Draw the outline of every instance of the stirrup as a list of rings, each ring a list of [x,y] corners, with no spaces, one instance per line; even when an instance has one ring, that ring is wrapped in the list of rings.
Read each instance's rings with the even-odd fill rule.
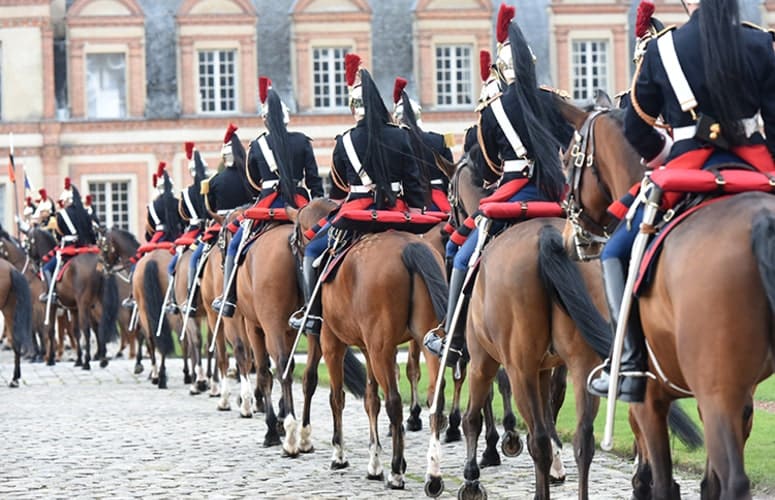
[[[288,322],[289,327],[293,330],[297,331],[301,328],[305,310],[307,306],[303,306],[296,311],[289,317]]]
[[[619,383],[617,389],[617,399],[627,403],[634,403],[643,402],[645,395],[646,383],[647,379],[654,376],[647,371],[629,370],[622,370],[619,374]],[[608,359],[603,363],[591,371],[587,379],[586,389],[588,393],[600,397],[607,397],[610,383],[609,369],[610,361]],[[599,372],[600,376],[595,377]]]
[[[438,357],[442,357],[445,343],[445,338],[437,336],[437,330],[435,329],[427,333],[423,340],[423,345],[432,353]]]
[[[130,296],[131,297],[127,297],[122,301],[121,306],[127,309],[132,309],[136,306],[136,301]]]

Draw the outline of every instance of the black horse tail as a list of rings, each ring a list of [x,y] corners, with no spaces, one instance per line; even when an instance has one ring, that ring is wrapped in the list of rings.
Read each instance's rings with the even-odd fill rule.
[[[345,352],[343,363],[344,371],[344,385],[351,394],[357,398],[361,399],[364,397],[366,388],[366,372],[364,366],[355,354],[352,348],[348,347]]]
[[[432,250],[424,243],[415,242],[407,245],[402,252],[402,260],[406,268],[412,275],[416,273],[422,278],[428,290],[436,318],[440,323],[445,320],[447,309],[448,286],[442,270],[435,257]]]
[[[585,284],[584,280],[576,264],[572,262],[567,254],[559,231],[552,226],[546,225],[541,229],[539,239],[539,268],[541,276],[546,288],[553,297],[568,313],[578,328],[583,338],[596,353],[602,358],[606,358],[610,352],[611,342],[610,325],[601,315],[593,303]]]
[[[671,403],[668,414],[668,423],[669,427],[675,436],[690,450],[694,450],[703,446],[704,442],[703,436],[697,425],[688,415],[678,403],[675,401]]]
[[[98,332],[99,337],[103,345],[116,339],[118,335],[117,328],[117,324],[119,309],[119,302],[118,289],[115,275],[111,272],[103,276],[102,285],[102,314],[99,321]]]
[[[11,268],[11,282],[14,293],[16,304],[13,316],[13,348],[15,352],[20,353],[24,352],[28,353],[32,353],[34,349],[33,343],[32,326],[32,305],[31,294],[28,282],[17,269]]]
[[[751,236],[752,251],[757,261],[759,272],[770,307],[771,313],[775,314],[775,215],[768,210],[762,210],[754,215],[752,223]],[[771,335],[770,342],[772,354],[775,354],[775,336]]]
[[[161,315],[164,300],[162,287],[158,276],[159,270],[157,262],[150,260],[145,268],[143,284],[143,292],[146,304],[146,308],[145,312],[149,329],[148,336],[155,339],[155,343],[160,352],[166,356],[172,353],[174,349],[174,345],[170,326],[166,319],[166,315]],[[160,315],[162,318],[162,324],[159,338],[155,338]]]

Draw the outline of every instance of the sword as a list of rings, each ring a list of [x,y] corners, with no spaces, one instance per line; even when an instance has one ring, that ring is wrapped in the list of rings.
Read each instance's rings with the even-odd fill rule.
[[[198,288],[200,283],[199,277],[208,257],[211,246],[206,243],[207,247],[204,250],[198,261],[194,281],[187,297],[185,304],[185,311],[183,321],[183,325],[179,339],[182,342],[185,336],[185,329],[190,316],[191,303]]]
[[[457,301],[451,322],[446,333],[448,337],[445,343],[441,361],[441,366],[435,384],[435,390],[432,404],[428,413],[432,415],[436,412],[439,396],[444,378],[444,374],[451,344],[451,332],[454,332],[460,316],[462,312],[467,287],[475,272],[477,260],[486,242],[491,224],[491,220],[487,218],[482,218],[478,224],[479,232],[479,238],[471,258],[469,259],[467,272],[463,286],[463,291]]]
[[[614,421],[621,363],[621,358],[625,334],[632,303],[634,286],[638,276],[641,262],[651,235],[643,231],[643,227],[652,225],[658,213],[662,191],[656,186],[651,184],[651,190],[647,197],[643,220],[638,234],[632,248],[624,294],[619,312],[617,326],[611,356],[610,378],[607,398],[606,419],[603,438],[601,442],[601,448],[606,451],[610,451],[613,446]]]
[[[50,323],[49,318],[51,310],[52,302],[52,296],[55,288],[55,284],[62,264],[61,251],[57,251],[56,256],[57,261],[54,272],[51,276],[51,282],[49,285],[49,287],[46,305],[46,310],[44,322],[44,326],[49,326]]]
[[[174,288],[174,275],[170,275],[168,285],[162,305],[159,317],[155,334],[156,338],[160,336],[164,317],[166,313],[166,307]],[[182,247],[179,247],[175,250],[179,257],[182,252]]]
[[[128,326],[129,331],[135,331],[137,326],[138,319],[139,319],[137,302],[136,304],[136,301],[132,308],[132,312],[130,316],[129,327]]]
[[[243,236],[239,243],[235,259],[234,266],[227,281],[226,286],[223,291],[221,306],[219,309],[212,340],[209,350],[210,352],[214,352],[218,332],[222,321],[224,308],[226,303],[226,296],[232,285],[238,268],[238,261],[248,238],[252,225],[252,219],[245,218],[240,225],[243,229]]]
[[[293,359],[305,325],[309,317],[311,306],[321,289],[323,280],[323,272],[321,272],[318,277],[315,287],[310,295],[310,299],[305,309],[301,324],[298,329],[296,335],[288,360],[281,379],[284,380],[288,375],[293,363]],[[330,252],[327,260],[325,266],[320,269],[323,271],[326,269],[330,263],[333,256],[333,252]]]

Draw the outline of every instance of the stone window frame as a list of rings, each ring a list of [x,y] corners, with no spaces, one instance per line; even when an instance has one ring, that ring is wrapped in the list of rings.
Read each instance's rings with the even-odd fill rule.
[[[310,55],[311,65],[310,71],[311,77],[310,82],[312,86],[311,97],[311,110],[318,112],[324,112],[343,113],[348,111],[348,95],[344,75],[344,55],[353,51],[352,45],[339,43],[334,45],[330,44],[323,44],[316,42],[310,46],[311,57]],[[340,106],[333,105],[327,106],[318,106],[314,103],[317,98],[316,92],[315,75],[314,65],[315,61],[314,54],[316,50],[343,50],[344,54],[342,58],[342,64],[338,76],[335,69],[329,71],[330,75],[341,78],[344,87],[343,104]],[[330,88],[335,85],[329,84]],[[336,92],[334,91],[334,95],[336,98]]]
[[[239,63],[242,55],[238,44],[222,44],[217,42],[214,44],[194,44],[194,63],[196,67],[194,75],[194,81],[196,88],[196,113],[203,116],[234,115],[241,113],[241,86],[242,70]],[[219,109],[212,111],[207,111],[202,109],[199,55],[204,52],[234,52],[233,67],[234,93],[233,102],[234,110],[225,110]]]
[[[241,115],[257,113],[259,109],[258,90],[258,64],[257,60],[258,34],[257,30],[258,14],[251,0],[223,0],[242,12],[217,14],[207,13],[196,13],[196,7],[201,3],[210,0],[184,0],[176,12],[178,81],[178,95],[181,105],[182,115],[187,116]],[[223,112],[200,112],[198,56],[199,50],[237,50],[235,61],[236,78],[235,99],[235,110]]]
[[[579,36],[573,36],[569,41],[569,45],[570,54],[569,58],[570,62],[569,82],[568,91],[574,100],[585,100],[592,99],[596,89],[603,89],[608,95],[613,95],[611,86],[612,78],[612,71],[615,67],[612,57],[613,48],[612,41],[609,37]],[[584,64],[588,73],[584,77],[576,75],[577,63],[575,59],[576,55],[576,48],[577,44],[586,44],[586,51],[593,49],[590,44],[604,44],[605,61],[595,64],[588,59]],[[586,80],[587,85],[595,78],[590,73],[594,66],[598,66],[603,67],[605,73],[602,78],[599,74],[596,78],[604,80],[605,85],[590,88],[585,85],[578,87],[576,86],[577,80]],[[586,95],[577,95],[577,91],[581,94],[582,90]],[[589,58],[592,54],[587,52],[586,57]]]
[[[434,96],[433,107],[439,110],[448,110],[471,109],[475,104],[475,97],[474,93],[478,72],[475,67],[478,65],[478,53],[474,52],[476,46],[474,41],[467,43],[463,41],[446,41],[439,39],[433,45],[433,58],[434,62],[433,66],[434,70],[433,77],[433,94]],[[439,72],[438,64],[439,60],[439,56],[438,52],[440,48],[469,48],[468,60],[469,94],[469,102],[465,103],[455,102],[449,104],[445,104],[440,102],[441,97],[439,91],[439,87],[441,83],[438,78]],[[453,88],[452,95],[455,100],[459,100],[460,96],[457,91]],[[450,71],[454,72],[456,68],[451,68]]]
[[[137,176],[134,172],[128,173],[83,173],[80,177],[79,181],[81,192],[83,198],[87,194],[94,194],[89,189],[90,183],[108,184],[117,183],[128,183],[127,198],[125,212],[127,216],[127,230],[131,231],[138,226],[137,211],[133,203],[137,199],[138,193],[138,181]],[[108,212],[102,210],[98,210],[98,215],[102,221],[110,227],[114,225],[113,219],[108,220]],[[109,205],[111,200],[106,200]]]
[[[123,120],[129,118],[129,111],[130,77],[128,69],[129,59],[128,46],[120,44],[114,45],[107,44],[103,45],[90,46],[84,52],[84,66],[83,79],[84,101],[84,117],[90,120],[96,121],[103,120]],[[123,116],[111,117],[102,117],[90,116],[89,111],[88,60],[90,55],[102,55],[104,54],[121,54],[124,58],[124,103]]]

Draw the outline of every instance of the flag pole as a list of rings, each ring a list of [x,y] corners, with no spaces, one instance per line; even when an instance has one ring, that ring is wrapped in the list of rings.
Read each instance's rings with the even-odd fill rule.
[[[15,223],[16,231],[16,237],[20,238],[19,220],[20,222],[19,213],[18,192],[16,184],[13,137],[13,133],[9,132],[9,145],[10,149],[9,154],[9,176],[13,190],[14,198]]]

